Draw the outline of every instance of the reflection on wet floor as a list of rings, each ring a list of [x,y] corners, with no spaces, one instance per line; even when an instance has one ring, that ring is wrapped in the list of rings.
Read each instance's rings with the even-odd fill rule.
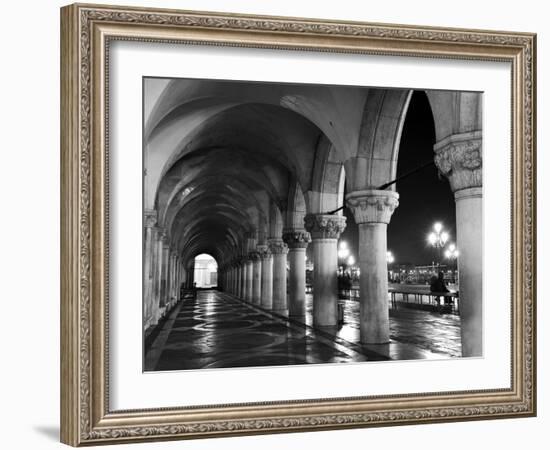
[[[390,309],[390,344],[380,345],[370,345],[366,347],[388,357],[393,360],[428,359],[441,359],[461,356],[460,316],[453,314],[442,314],[435,312],[408,308],[401,303],[397,309]],[[360,344],[359,309],[359,301],[355,300],[340,299],[344,312],[344,323],[331,331],[334,335],[354,344]],[[307,310],[306,323],[312,326],[312,312],[313,304],[312,295],[308,294],[306,298],[306,306]]]
[[[178,305],[162,325],[159,333],[145,353],[145,370],[150,371],[217,368],[222,367],[244,367],[375,361],[394,359],[446,358],[460,355],[460,335],[458,318],[434,315],[425,311],[399,310],[391,314],[391,343],[386,345],[363,346],[359,344],[358,301],[344,301],[345,325],[333,329],[315,330],[294,320],[290,321],[247,304],[230,295],[213,290],[199,291],[196,300],[189,299]],[[311,297],[307,306],[311,309]]]

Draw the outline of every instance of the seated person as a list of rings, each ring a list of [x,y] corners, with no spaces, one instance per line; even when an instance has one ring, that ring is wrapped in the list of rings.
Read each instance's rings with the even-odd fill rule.
[[[435,293],[448,292],[449,292],[444,279],[444,274],[440,270],[437,277],[433,276],[430,281],[430,291]],[[436,299],[438,306],[440,303],[440,298],[439,295]]]

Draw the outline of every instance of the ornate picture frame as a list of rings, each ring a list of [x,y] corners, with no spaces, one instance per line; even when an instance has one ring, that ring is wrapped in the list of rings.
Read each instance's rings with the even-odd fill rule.
[[[535,137],[536,35],[527,33],[439,28],[216,13],[75,4],[61,8],[61,401],[61,441],[73,446],[159,440],[321,430],[346,428],[535,416],[536,410],[536,189]],[[218,46],[462,60],[508,62],[511,66],[512,129],[511,238],[511,383],[510,388],[321,399],[244,403],[114,411],[109,407],[109,310],[108,293],[109,221],[108,80],[109,44],[117,40],[142,42],[200,44]]]

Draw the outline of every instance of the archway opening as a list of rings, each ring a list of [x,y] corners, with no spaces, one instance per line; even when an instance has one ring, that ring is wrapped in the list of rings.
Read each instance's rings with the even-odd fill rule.
[[[212,288],[217,287],[218,281],[218,266],[216,261],[210,254],[200,254],[195,257],[194,268],[194,277],[195,287],[200,288]]]
[[[427,95],[424,91],[414,91],[410,101],[401,136],[396,176],[398,180],[396,186],[400,196],[399,207],[395,210],[388,228],[388,251],[392,261],[389,265],[389,278],[393,281],[398,281],[416,284],[427,284],[436,271],[444,270],[447,282],[454,282],[456,278],[455,267],[456,263],[443,257],[446,248],[435,248],[426,237],[433,231],[434,224],[440,224],[448,240],[446,247],[456,242],[456,213],[454,196],[446,179],[440,175],[435,164],[425,165],[434,159],[433,147],[436,139],[434,117]],[[416,173],[402,177],[418,169]]]

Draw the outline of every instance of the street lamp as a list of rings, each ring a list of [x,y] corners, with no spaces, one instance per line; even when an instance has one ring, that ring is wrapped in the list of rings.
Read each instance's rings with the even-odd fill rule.
[[[458,258],[459,252],[455,245],[456,244],[450,244],[448,248],[446,249],[445,253],[445,257],[448,259],[453,259],[453,260]]]
[[[350,252],[346,242],[345,241],[341,241],[339,244],[338,251],[338,258],[343,259],[347,258],[349,256]]]
[[[442,257],[441,252],[443,248],[447,242],[449,238],[449,234],[443,230],[443,226],[440,222],[436,222],[433,226],[433,231],[428,234],[428,240],[429,244],[436,248],[438,252],[438,270],[439,272]]]
[[[388,276],[389,280],[393,282],[393,272],[390,266],[392,265],[395,259],[391,251],[387,251],[387,258],[388,272]]]
[[[452,260],[458,261],[459,252],[455,244],[450,244],[445,251],[445,258]],[[458,268],[458,264],[456,264],[456,271]],[[455,279],[455,283],[456,281],[456,277],[454,277]]]

